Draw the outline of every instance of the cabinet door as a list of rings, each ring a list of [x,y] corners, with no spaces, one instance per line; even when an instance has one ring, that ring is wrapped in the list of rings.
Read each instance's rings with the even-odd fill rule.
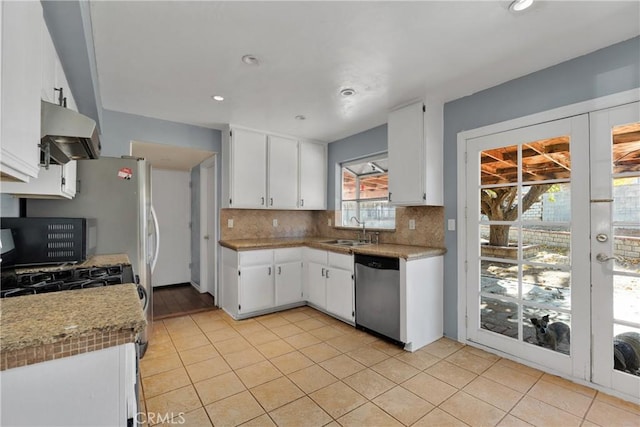
[[[324,309],[326,308],[326,285],[325,281],[326,265],[312,262],[309,262],[307,271],[306,284],[307,291],[306,300],[318,307]]]
[[[354,309],[353,305],[354,297],[354,286],[351,271],[334,268],[328,268],[325,274],[326,280],[326,310],[335,315],[349,321],[354,321]]]
[[[268,179],[269,193],[268,207],[282,209],[294,209],[297,207],[298,187],[298,144],[297,140],[273,136],[269,136],[269,147],[268,151],[269,167]]]
[[[406,205],[411,204],[424,204],[426,195],[425,190],[425,161],[424,120],[423,102],[418,102],[391,112],[389,116],[388,125],[388,165],[389,193],[390,201],[394,204]]]
[[[76,193],[77,175],[77,161],[71,160],[63,166],[62,171],[62,175],[61,190],[62,194],[70,198],[74,197]]]
[[[239,313],[247,313],[263,309],[272,308],[274,305],[274,291],[273,268],[271,265],[257,265],[259,266],[243,267],[240,270],[239,287],[240,298],[239,299]]]
[[[265,134],[233,128],[232,133],[230,174],[231,172],[231,201],[230,206],[236,208],[266,208],[266,181],[267,175],[266,148],[267,142]]]
[[[302,265],[300,261],[285,263],[275,265],[275,305],[278,306],[298,302],[302,300]]]
[[[2,1],[0,5],[0,62],[0,138],[2,142],[0,150],[0,172],[4,178],[12,178],[25,183],[39,174],[40,115],[40,104],[42,69],[41,42],[42,21],[42,7],[40,2],[30,1]]]
[[[299,148],[300,152],[300,196],[299,207],[303,209],[326,209],[327,169],[326,145],[307,142],[300,142]]]
[[[56,51],[52,40],[43,17],[42,19],[42,61],[41,99],[51,103],[57,104],[56,93],[54,89],[56,85],[55,77],[56,63],[58,59]]]

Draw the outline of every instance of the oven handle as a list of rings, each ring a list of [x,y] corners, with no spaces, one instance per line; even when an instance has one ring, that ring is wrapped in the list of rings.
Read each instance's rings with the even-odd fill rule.
[[[142,285],[138,284],[137,286],[138,294],[140,299],[143,300],[143,311],[146,310],[148,303],[148,295],[146,290]]]

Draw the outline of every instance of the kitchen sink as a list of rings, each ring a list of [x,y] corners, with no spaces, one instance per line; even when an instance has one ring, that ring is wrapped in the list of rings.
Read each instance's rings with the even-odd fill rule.
[[[357,240],[339,239],[340,240],[335,240],[329,241],[324,243],[337,246],[350,247],[352,247],[367,246],[372,244],[369,242]]]

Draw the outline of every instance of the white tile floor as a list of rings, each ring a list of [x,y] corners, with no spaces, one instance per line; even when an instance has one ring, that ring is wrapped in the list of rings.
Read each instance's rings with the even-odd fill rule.
[[[235,321],[221,311],[213,311],[156,322],[149,349],[141,364],[144,411],[149,425],[224,426],[240,425],[255,426],[435,426],[439,425],[462,426],[640,426],[640,407],[585,387],[444,338],[414,353],[409,353],[308,307],[294,309],[243,321]]]

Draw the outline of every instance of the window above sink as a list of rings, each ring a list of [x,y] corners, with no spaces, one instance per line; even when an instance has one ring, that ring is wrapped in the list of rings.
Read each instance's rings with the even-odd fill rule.
[[[395,207],[389,204],[388,175],[388,164],[387,153],[384,153],[347,162],[341,164],[341,219],[340,226],[359,229],[363,228],[356,221],[352,221],[353,216],[358,218],[360,222],[365,224],[366,229],[395,229]]]

